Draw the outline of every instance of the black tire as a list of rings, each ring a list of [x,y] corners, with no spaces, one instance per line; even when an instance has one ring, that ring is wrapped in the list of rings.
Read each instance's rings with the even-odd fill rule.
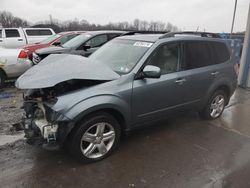
[[[201,118],[208,120],[211,120],[219,118],[223,112],[228,99],[228,96],[225,91],[221,90],[216,90],[218,91],[215,91],[208,101],[206,105],[203,110],[199,112]],[[217,115],[213,117],[211,114],[212,112],[210,111],[212,111],[211,107],[213,103],[213,101],[217,98],[215,97],[220,97],[218,96],[223,96],[224,100],[223,107],[221,111],[216,114]]]
[[[4,88],[5,86],[6,75],[4,73],[0,68],[0,89]]]
[[[118,122],[114,117],[107,113],[96,113],[87,118],[80,122],[77,126],[78,128],[74,130],[73,131],[70,136],[69,142],[67,146],[71,154],[75,157],[80,161],[84,163],[89,163],[99,161],[109,156],[117,146],[119,142],[120,138],[121,130],[120,126]],[[91,127],[92,127],[101,122],[103,122],[107,124],[112,127],[115,134],[113,143],[107,151],[106,153],[99,157],[95,158],[90,158],[86,156],[83,152],[81,147],[82,147],[84,141],[80,141],[85,133],[90,130],[91,132]],[[96,145],[96,149],[94,151],[101,153],[98,147]],[[96,131],[97,133],[97,129],[96,127]]]

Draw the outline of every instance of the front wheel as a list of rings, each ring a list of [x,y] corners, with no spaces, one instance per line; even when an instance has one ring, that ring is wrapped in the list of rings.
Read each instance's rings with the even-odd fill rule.
[[[208,102],[205,108],[200,112],[200,116],[205,119],[211,119],[209,120],[215,119],[219,117],[220,117],[224,110],[226,104],[227,98],[227,97],[226,93],[222,90],[217,90],[212,96]]]
[[[87,163],[98,161],[103,159],[110,155],[117,145],[119,141],[120,137],[120,126],[117,120],[112,116],[106,113],[98,113],[88,118],[84,121],[79,124],[79,128],[75,132],[70,142],[69,148],[72,154],[81,161]]]

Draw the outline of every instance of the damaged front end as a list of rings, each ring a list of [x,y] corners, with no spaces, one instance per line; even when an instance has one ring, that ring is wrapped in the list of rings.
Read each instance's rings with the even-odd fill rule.
[[[80,56],[65,54],[55,55],[51,55],[44,59],[39,64],[34,66],[17,79],[16,84],[16,88],[27,90],[27,91],[24,95],[24,108],[25,112],[22,123],[28,143],[33,144],[41,144],[48,149],[55,149],[61,146],[74,125],[73,121],[64,115],[70,108],[78,103],[78,99],[70,97],[75,93],[82,91],[80,101],[89,97],[85,89],[113,80],[118,79],[120,76],[104,64],[101,64]]]
[[[55,111],[53,108],[58,100],[58,96],[66,95],[75,91],[85,89],[105,82],[107,81],[101,80],[70,80],[58,84],[53,87],[44,88],[40,89],[30,89],[26,91],[23,97],[24,101],[23,107],[25,112],[22,121],[22,126],[24,130],[26,138],[28,143],[34,145],[43,145],[44,148],[51,150],[57,149],[61,147],[70,132],[74,126],[75,122],[67,117],[60,111]],[[66,109],[62,109],[63,112]]]
[[[35,89],[33,90],[28,90],[24,95],[24,105],[23,107],[25,112],[22,123],[26,139],[27,137],[27,143],[31,144],[40,145],[50,150],[57,149],[61,146],[68,133],[71,129],[73,125],[70,125],[73,123],[69,119],[58,112],[54,111],[51,107],[56,103],[57,99],[53,94],[53,92],[48,89]]]

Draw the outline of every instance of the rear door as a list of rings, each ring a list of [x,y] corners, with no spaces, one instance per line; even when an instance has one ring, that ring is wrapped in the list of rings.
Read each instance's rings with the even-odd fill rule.
[[[12,28],[10,29],[6,29],[4,30],[5,32],[4,46],[7,48],[16,48],[24,46],[26,43],[22,33],[21,33],[19,29],[16,29]]]
[[[235,60],[232,56],[232,62],[230,62],[230,53],[228,49],[228,48],[224,42],[210,42],[210,45],[212,49],[214,58],[214,62],[217,66],[216,71],[217,72],[216,79],[220,79],[222,77],[228,77],[233,80],[235,81],[237,78],[236,71],[235,71],[233,66],[236,64],[233,64],[237,62]]]
[[[182,95],[186,97],[184,102],[192,102],[191,105],[197,105],[206,94],[208,90],[213,83],[215,77],[217,73],[216,66],[213,61],[212,52],[208,41],[187,41],[183,43],[183,60],[181,66],[181,70],[182,71],[178,72],[179,77],[185,78],[185,93]]]

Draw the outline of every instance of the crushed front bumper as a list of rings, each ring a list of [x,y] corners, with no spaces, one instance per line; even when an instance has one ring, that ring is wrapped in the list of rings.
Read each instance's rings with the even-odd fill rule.
[[[72,129],[74,125],[74,123],[69,121],[65,122],[61,121],[61,122],[50,123],[48,122],[44,119],[33,119],[24,117],[22,122],[22,126],[24,130],[26,139],[27,139],[27,143],[31,145],[40,145],[44,148],[50,150],[56,150],[62,147],[65,140],[66,140],[69,133]]]

